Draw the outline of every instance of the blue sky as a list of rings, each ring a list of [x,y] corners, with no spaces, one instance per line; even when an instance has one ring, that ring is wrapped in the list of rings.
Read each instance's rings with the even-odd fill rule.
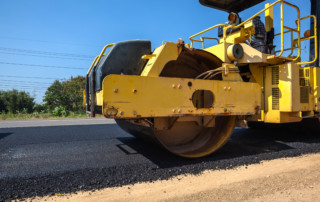
[[[67,79],[72,76],[85,75],[93,59],[101,50],[105,44],[134,39],[146,39],[151,40],[153,49],[161,44],[163,40],[176,42],[178,38],[182,38],[188,43],[188,38],[192,35],[216,24],[225,23],[227,19],[228,13],[202,6],[197,0],[169,0],[155,1],[139,0],[135,1],[129,0],[118,1],[104,0],[6,0],[0,0],[0,90],[6,90],[14,88],[27,91],[36,97],[36,102],[41,103],[46,88],[56,79]],[[303,17],[310,14],[310,1],[290,0],[288,1],[299,6]],[[269,0],[239,14],[245,20],[256,12],[264,8],[264,3],[273,1]],[[290,9],[285,12],[285,18],[291,26],[296,15],[294,10]],[[306,30],[310,22],[306,21],[302,26],[302,30]],[[275,19],[279,17],[279,10],[275,10]],[[212,36],[216,35],[217,31],[206,34]],[[308,49],[307,42],[302,46]],[[302,51],[307,54],[306,50]]]

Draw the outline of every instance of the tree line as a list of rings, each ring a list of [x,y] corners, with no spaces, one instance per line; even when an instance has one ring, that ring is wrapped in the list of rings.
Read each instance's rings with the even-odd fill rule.
[[[10,113],[14,114],[19,113],[32,113],[37,112],[48,113],[52,113],[55,115],[63,115],[63,113],[67,114],[69,111],[83,114],[84,110],[82,106],[83,100],[83,92],[85,85],[85,78],[81,76],[76,76],[64,81],[55,80],[46,91],[42,104],[35,104],[35,98],[27,92],[15,89],[6,91],[0,90],[0,113]]]

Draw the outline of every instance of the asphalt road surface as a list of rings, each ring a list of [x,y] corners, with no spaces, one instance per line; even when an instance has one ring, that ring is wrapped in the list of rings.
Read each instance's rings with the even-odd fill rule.
[[[227,169],[233,167],[258,163],[265,160],[297,156],[304,154],[320,152],[320,135],[307,131],[274,131],[247,129],[236,129],[227,144],[217,152],[207,157],[196,159],[186,159],[175,156],[157,146],[141,141],[121,130],[112,120],[102,119],[75,119],[71,120],[8,121],[0,122],[0,201],[8,199],[18,199],[37,196],[52,195],[56,193],[68,193],[83,190],[91,190],[124,185],[145,181],[151,181],[161,179],[167,179],[174,176],[187,173],[196,174],[208,169]]]

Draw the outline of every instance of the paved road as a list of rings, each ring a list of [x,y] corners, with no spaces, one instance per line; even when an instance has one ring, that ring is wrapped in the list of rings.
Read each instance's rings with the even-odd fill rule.
[[[236,166],[258,163],[263,160],[267,160],[304,154],[320,152],[320,136],[301,132],[280,132],[258,131],[250,129],[236,129],[228,143],[216,153],[207,157],[198,159],[186,159],[174,156],[161,148],[141,141],[129,135],[120,129],[112,120],[100,119],[78,119],[74,120],[0,122],[0,200],[19,198],[57,193],[72,192],[79,190],[90,190],[113,186],[124,185],[141,181],[150,181],[160,179],[167,179],[173,176],[185,173],[198,173],[207,169],[224,169]]]
[[[34,127],[53,126],[59,126],[80,125],[86,125],[107,124],[115,124],[115,122],[113,119],[99,118],[92,119],[88,118],[80,118],[78,119],[57,119],[37,120],[24,120],[18,121],[20,120],[14,121],[0,121],[0,128],[11,128],[30,127]]]

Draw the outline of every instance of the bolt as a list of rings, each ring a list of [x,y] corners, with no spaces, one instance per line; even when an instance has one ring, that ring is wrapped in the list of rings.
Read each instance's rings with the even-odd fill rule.
[[[182,85],[180,84],[179,83],[177,87],[180,89],[182,88]]]
[[[137,89],[133,89],[133,93],[136,93],[137,91]]]
[[[178,113],[181,113],[183,111],[180,109],[178,109]]]
[[[172,113],[176,113],[176,109],[171,110],[174,112]]]
[[[133,111],[133,115],[136,115],[138,113],[135,111]]]
[[[114,91],[115,94],[116,92],[117,94],[118,90],[116,87],[113,91]]]
[[[228,87],[228,91],[232,90],[231,89],[231,87]]]
[[[224,90],[227,90],[227,87],[224,87]]]
[[[227,108],[224,108],[224,112],[227,112]]]
[[[230,109],[227,111],[231,112],[231,109]]]
[[[120,111],[119,114],[122,115],[125,113],[122,111]]]
[[[174,84],[173,83],[172,88],[175,88],[177,86]]]

